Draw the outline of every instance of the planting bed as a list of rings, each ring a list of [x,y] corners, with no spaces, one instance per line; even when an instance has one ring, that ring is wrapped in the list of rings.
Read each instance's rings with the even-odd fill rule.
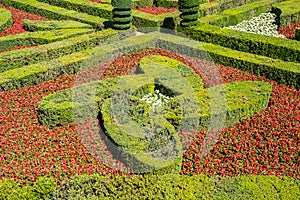
[[[177,0],[160,1],[140,0],[133,1],[131,31],[113,30],[113,7],[110,0],[0,0],[0,179],[0,199],[147,199],[297,199],[300,195],[300,43],[300,31],[295,31],[299,24],[300,0],[282,1],[271,0],[257,1],[206,1],[199,5],[200,24],[196,26],[182,27],[179,22],[181,17]],[[244,32],[227,28],[268,12],[273,12],[280,25],[279,31],[285,38]],[[185,36],[156,31],[168,26]],[[139,29],[138,34],[133,30],[144,27],[157,27],[152,30]],[[117,97],[124,99],[121,103],[117,101]]]

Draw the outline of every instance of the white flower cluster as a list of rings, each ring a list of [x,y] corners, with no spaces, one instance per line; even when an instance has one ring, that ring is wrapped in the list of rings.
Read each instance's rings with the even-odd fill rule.
[[[153,112],[156,112],[158,108],[162,106],[167,104],[171,98],[171,97],[166,96],[162,94],[161,94],[159,90],[155,90],[154,93],[149,93],[142,98],[141,101],[146,101],[144,102],[148,103],[152,105]]]
[[[239,31],[263,35],[276,37],[285,38],[285,36],[277,33],[277,25],[272,23],[276,22],[275,21],[276,15],[273,13],[263,13],[257,17],[255,17],[250,20],[245,20],[238,24],[234,26],[224,27],[226,28]]]

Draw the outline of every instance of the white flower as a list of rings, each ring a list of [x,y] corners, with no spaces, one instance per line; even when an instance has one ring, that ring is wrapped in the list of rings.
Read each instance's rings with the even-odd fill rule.
[[[165,94],[160,93],[160,91],[159,90],[155,90],[154,93],[149,93],[142,98],[141,97],[141,101],[145,101],[147,103],[152,105],[153,112],[156,112],[158,108],[162,106],[167,104],[169,102],[170,98],[170,97],[163,95]]]
[[[285,38],[285,36],[277,33],[277,26],[274,24],[276,16],[274,13],[263,13],[257,17],[255,17],[250,20],[245,20],[238,24],[234,26],[224,27],[229,29],[256,34],[259,34],[269,36],[277,37],[281,38]]]

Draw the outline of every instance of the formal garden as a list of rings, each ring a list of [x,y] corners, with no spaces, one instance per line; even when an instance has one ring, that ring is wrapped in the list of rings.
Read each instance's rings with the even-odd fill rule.
[[[0,199],[206,199],[283,199],[294,200],[300,199],[300,0],[73,0],[0,0]]]

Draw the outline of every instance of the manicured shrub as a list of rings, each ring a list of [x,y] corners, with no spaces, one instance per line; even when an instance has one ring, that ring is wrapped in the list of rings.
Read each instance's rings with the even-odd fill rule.
[[[203,199],[225,200],[236,199],[297,199],[300,194],[299,188],[300,184],[299,180],[288,177],[262,176],[253,175],[249,176],[226,177],[226,178],[215,177],[211,178],[205,175],[187,176],[177,174],[153,175],[106,175],[95,174],[91,175],[76,175],[64,181],[58,186],[52,178],[40,177],[38,181],[31,186],[22,186],[9,178],[0,183],[0,199],[8,199],[19,200],[28,199],[32,200],[47,199],[51,199],[55,200],[62,199],[102,199],[106,200],[123,199],[125,200],[130,199],[186,199],[192,200]]]
[[[199,25],[199,16],[200,18],[199,12],[199,8],[200,0],[179,0],[178,5],[179,3],[179,11],[181,12],[180,16],[181,20],[180,24],[182,27],[186,27]]]
[[[111,3],[114,8],[112,12],[113,12],[113,28],[117,29],[118,30],[122,30],[129,29],[131,26],[132,16],[131,9],[133,6],[133,1],[131,0],[112,0],[112,2]]]

